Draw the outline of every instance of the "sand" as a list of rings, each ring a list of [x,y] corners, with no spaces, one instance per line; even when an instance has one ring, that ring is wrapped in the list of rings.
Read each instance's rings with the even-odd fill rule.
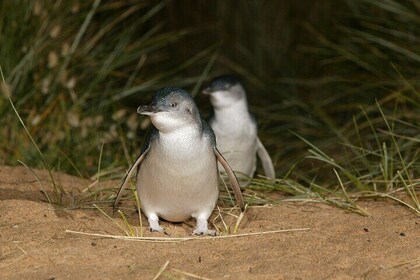
[[[258,235],[211,239],[197,239],[174,242],[160,242],[123,240],[70,233],[67,230],[107,235],[120,236],[124,233],[108,218],[98,210],[80,209],[57,209],[47,203],[34,176],[25,167],[11,167],[1,166],[0,174],[0,279],[153,279],[164,268],[158,279],[384,279],[420,279],[420,219],[406,208],[390,201],[365,201],[358,204],[371,214],[365,217],[323,204],[287,202],[278,205],[248,208],[237,232],[243,234],[292,229],[309,229],[300,231],[271,233]],[[194,226],[193,220],[177,224],[162,222],[169,235],[147,232],[146,221],[143,216],[145,236],[163,238],[190,237]],[[91,183],[65,174],[55,174],[67,192],[76,193]],[[121,208],[138,231],[138,217],[133,207],[122,203]],[[234,226],[236,219],[224,213],[226,224]],[[37,170],[40,178],[47,178],[47,172]],[[114,214],[115,221],[123,222],[118,214]],[[101,183],[108,187],[116,182]],[[112,214],[108,207],[101,205],[108,213]],[[219,218],[217,224],[222,225]]]

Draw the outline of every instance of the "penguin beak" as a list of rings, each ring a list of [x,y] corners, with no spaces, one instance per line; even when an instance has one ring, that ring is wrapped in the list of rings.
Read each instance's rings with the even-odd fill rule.
[[[150,105],[141,105],[143,106],[139,106],[137,110],[137,113],[144,115],[152,115],[156,113],[164,111],[156,106]]]
[[[213,88],[209,86],[210,87],[205,87],[207,88],[203,89],[202,93],[206,95],[210,95],[214,92]]]
[[[218,86],[219,85],[213,86],[209,86],[203,89],[202,92],[202,93],[206,95],[210,95],[215,92],[220,91],[228,91],[230,89],[231,85],[229,84],[224,84],[226,85]]]

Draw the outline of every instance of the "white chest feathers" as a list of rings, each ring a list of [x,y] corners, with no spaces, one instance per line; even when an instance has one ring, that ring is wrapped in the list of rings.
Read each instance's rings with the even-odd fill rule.
[[[210,123],[216,135],[217,146],[220,152],[221,152],[237,175],[244,174],[252,178],[256,168],[257,136],[257,126],[246,108],[230,108],[215,112],[215,118]]]
[[[216,158],[213,151],[213,147],[208,143],[208,139],[198,134],[194,131],[185,130],[181,130],[167,135],[160,135],[159,139],[153,142],[147,156],[142,164],[137,177],[137,187],[139,194],[142,208],[147,214],[153,213],[169,221],[178,222],[182,221],[192,216],[194,217],[204,213],[209,215],[212,211],[215,205],[218,195],[218,178]]]

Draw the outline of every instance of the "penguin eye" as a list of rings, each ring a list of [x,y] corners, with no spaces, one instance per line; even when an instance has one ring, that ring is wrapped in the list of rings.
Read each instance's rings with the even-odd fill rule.
[[[172,108],[173,107],[175,107],[179,104],[175,102],[174,102],[170,104]]]

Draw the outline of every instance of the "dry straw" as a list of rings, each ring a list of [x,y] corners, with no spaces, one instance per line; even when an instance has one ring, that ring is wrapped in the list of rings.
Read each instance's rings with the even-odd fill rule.
[[[69,230],[64,231],[67,233],[95,237],[115,239],[129,241],[152,242],[171,243],[175,242],[194,241],[215,240],[235,238],[249,237],[276,234],[294,232],[309,231],[311,228],[297,228],[293,229],[287,229],[267,231],[257,232],[238,234],[227,235],[221,236],[208,236],[186,237],[139,237],[131,236],[109,235],[95,233],[91,233]]]

